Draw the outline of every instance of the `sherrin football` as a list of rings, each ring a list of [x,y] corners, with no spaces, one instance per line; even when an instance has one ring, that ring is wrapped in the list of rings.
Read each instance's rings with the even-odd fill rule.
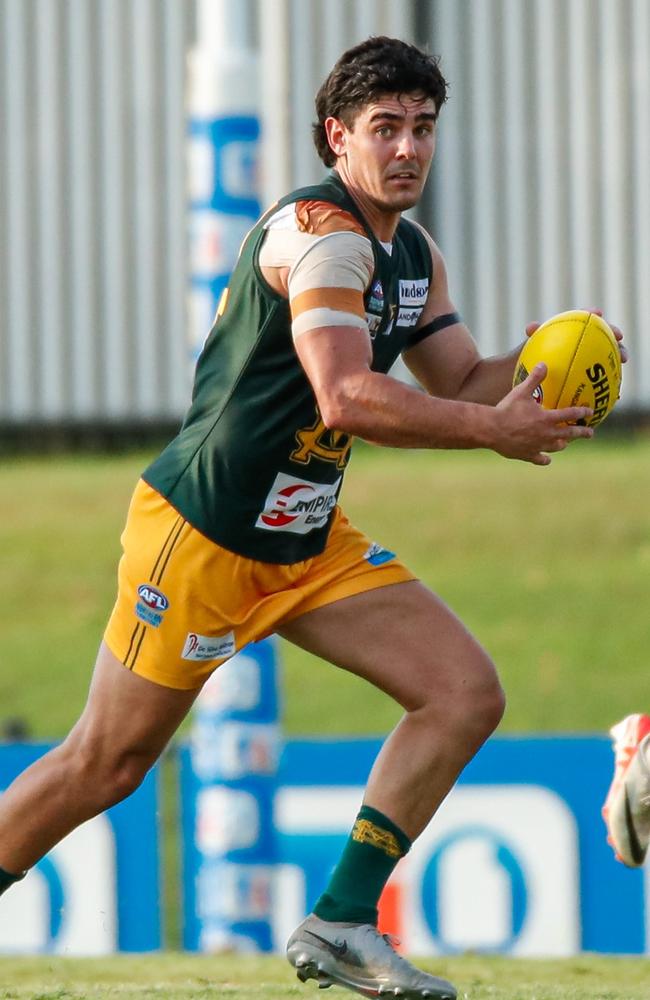
[[[620,353],[615,336],[608,324],[597,314],[576,310],[561,313],[550,318],[531,335],[520,353],[515,369],[513,385],[522,383],[537,363],[544,362],[549,370],[534,396],[546,409],[556,409],[571,406],[586,406],[593,409],[593,415],[586,423],[593,427],[599,425],[611,411],[619,397],[622,376]]]

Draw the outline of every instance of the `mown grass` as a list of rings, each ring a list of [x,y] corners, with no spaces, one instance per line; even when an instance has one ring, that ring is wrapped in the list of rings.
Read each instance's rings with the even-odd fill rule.
[[[344,488],[343,505],[356,524],[397,553],[454,608],[489,650],[498,666],[510,700],[502,732],[604,730],[622,714],[648,706],[646,613],[650,560],[650,438],[607,438],[574,446],[543,470],[485,453],[400,452],[358,446]],[[113,601],[120,533],[132,487],[149,456],[140,453],[123,456],[82,455],[4,460],[0,498],[0,717],[23,716],[36,737],[53,738],[66,732],[83,705],[95,651]],[[384,696],[352,677],[287,645],[283,646],[285,723],[287,733],[383,733],[395,722],[398,712]]]
[[[284,959],[252,956],[207,957],[169,954],[144,957],[115,956],[109,959],[77,959],[56,958],[2,959],[0,1000],[102,1000],[113,997],[123,1000],[210,1000],[223,997],[235,1000],[284,1000],[288,997],[314,998],[317,994],[314,982],[300,985]],[[461,1000],[635,1000],[647,1000],[650,969],[646,960],[586,956],[559,961],[539,961],[469,957],[422,961],[421,967],[455,981]],[[328,1000],[352,996],[349,992],[333,987],[327,994]]]

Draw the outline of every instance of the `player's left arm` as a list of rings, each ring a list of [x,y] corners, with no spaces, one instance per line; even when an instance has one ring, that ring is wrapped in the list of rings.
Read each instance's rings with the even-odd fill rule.
[[[469,330],[457,312],[449,291],[446,265],[442,254],[427,232],[422,229],[431,250],[433,270],[432,281],[426,304],[411,341],[413,345],[404,351],[403,359],[409,369],[420,383],[431,395],[470,402],[492,405],[498,404],[511,389],[515,365],[525,340],[507,353],[486,358],[482,356]],[[628,353],[623,341],[623,335],[618,327],[610,324],[618,342],[623,364],[628,360]],[[526,326],[526,335],[530,336],[540,324],[532,323]]]

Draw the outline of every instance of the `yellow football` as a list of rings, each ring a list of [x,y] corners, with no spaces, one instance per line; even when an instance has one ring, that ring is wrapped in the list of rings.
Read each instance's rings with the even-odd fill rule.
[[[535,394],[535,398],[548,410],[573,406],[586,406],[593,409],[593,415],[586,423],[593,428],[601,423],[611,411],[619,397],[622,377],[620,353],[615,336],[608,324],[598,315],[585,311],[576,310],[561,313],[550,318],[531,335],[520,353],[515,369],[513,385],[521,384],[538,362],[545,362],[548,372]]]

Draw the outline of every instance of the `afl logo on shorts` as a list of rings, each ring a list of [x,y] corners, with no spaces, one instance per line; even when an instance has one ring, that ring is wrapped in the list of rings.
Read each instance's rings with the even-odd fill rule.
[[[164,613],[169,607],[169,601],[165,595],[156,588],[148,584],[143,584],[138,587],[138,599],[136,603],[135,610],[136,616],[147,625],[157,628],[162,623]]]
[[[169,606],[169,602],[165,595],[154,587],[147,584],[139,585],[138,592],[138,596],[145,605],[153,611],[162,612],[166,611]]]

